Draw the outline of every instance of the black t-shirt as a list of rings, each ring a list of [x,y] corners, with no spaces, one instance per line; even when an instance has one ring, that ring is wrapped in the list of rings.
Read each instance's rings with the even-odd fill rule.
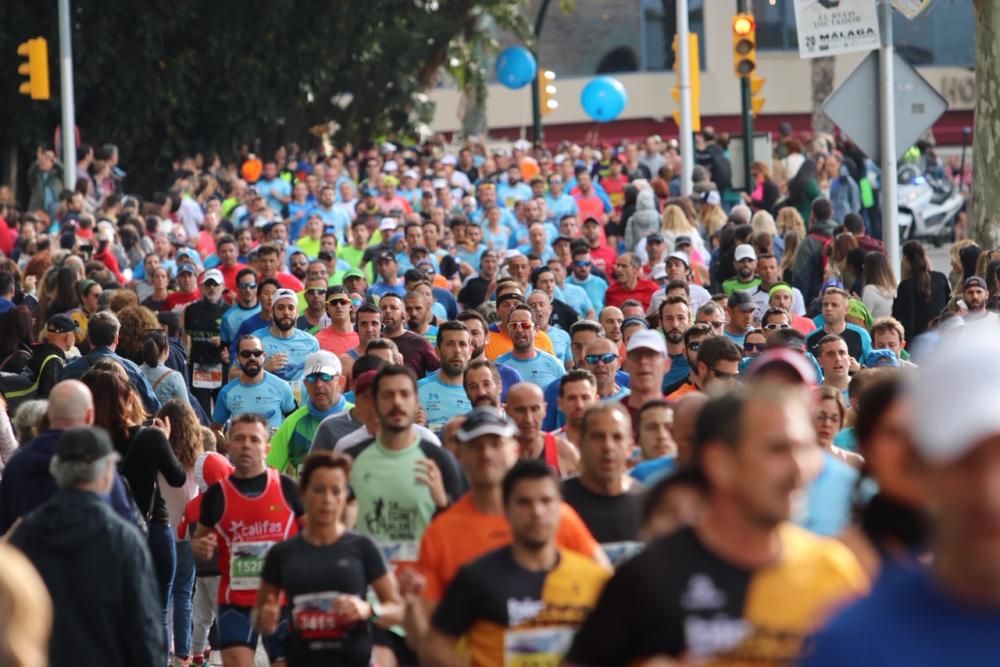
[[[459,292],[457,297],[460,304],[466,308],[475,308],[483,304],[487,296],[487,291],[490,281],[480,276],[475,276],[468,280]]]
[[[398,336],[391,339],[397,346],[406,366],[412,369],[416,374],[418,379],[425,377],[427,373],[440,369],[440,362],[434,347],[421,335],[409,331],[405,331]]]
[[[199,522],[209,528],[214,527],[221,518],[224,512],[224,497],[220,483],[215,483],[207,489],[202,500]],[[228,479],[238,491],[245,496],[251,498],[261,495],[266,490],[267,480],[267,472],[254,477],[245,479],[232,476]],[[280,475],[282,493],[288,505],[293,511],[296,517],[300,517],[305,513],[300,499],[297,482],[285,475]]]
[[[331,665],[368,666],[371,658],[372,636],[370,625],[365,621],[346,626],[339,625],[331,606],[338,595],[345,594],[365,598],[367,587],[387,573],[387,566],[377,546],[369,537],[347,532],[332,544],[320,546],[308,543],[301,534],[273,547],[267,554],[261,576],[262,580],[285,591],[288,597],[292,626],[287,645],[289,667],[317,667]]]
[[[204,298],[191,304],[185,309],[183,325],[185,331],[191,339],[190,361],[194,363],[217,364],[221,363],[221,356],[222,344],[214,345],[210,342],[210,338],[220,336],[222,317],[230,306],[221,300],[215,305]]]
[[[576,310],[561,300],[555,299],[552,303],[552,315],[550,319],[550,324],[561,328],[568,333],[572,325],[579,320],[579,315]]]
[[[839,335],[847,344],[849,355],[859,361],[861,361],[863,353],[863,343],[862,336],[856,331],[846,327]],[[822,327],[810,333],[805,340],[808,351],[818,359],[819,357],[819,343],[825,336],[830,335]]]
[[[641,511],[642,487],[635,482],[626,493],[614,496],[598,494],[591,491],[582,484],[578,476],[564,481],[562,487],[563,498],[580,516],[596,540],[601,544],[612,563],[617,565],[638,552],[641,548],[638,535],[641,521]]]
[[[174,454],[166,437],[160,430],[152,428],[133,427],[129,432],[129,441],[116,443],[119,452],[123,457],[120,467],[121,474],[127,480],[134,499],[139,509],[148,520],[159,523],[165,523],[168,519],[165,503],[157,487],[157,473],[162,474],[167,483],[174,487],[181,487],[186,481],[186,472]]]
[[[166,299],[156,299],[154,296],[150,296],[141,302],[141,305],[155,312],[160,312],[162,308],[166,302]]]

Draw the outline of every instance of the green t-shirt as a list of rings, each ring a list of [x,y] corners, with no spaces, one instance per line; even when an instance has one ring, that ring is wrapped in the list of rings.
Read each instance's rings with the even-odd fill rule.
[[[356,269],[360,267],[362,257],[366,249],[358,249],[351,245],[343,245],[338,248],[337,253],[338,258],[347,262],[351,267]]]
[[[320,252],[322,239],[313,239],[307,236],[299,238],[296,242],[297,247],[303,251],[310,260],[315,260]]]
[[[748,283],[740,282],[738,278],[732,278],[723,282],[723,291],[727,296],[738,290],[755,292],[762,281],[756,277]]]

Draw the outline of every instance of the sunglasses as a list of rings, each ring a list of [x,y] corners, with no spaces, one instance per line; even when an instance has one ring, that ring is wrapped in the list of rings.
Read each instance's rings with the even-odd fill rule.
[[[352,302],[349,298],[345,298],[339,295],[326,301],[328,305],[348,305]]]
[[[748,352],[752,352],[763,351],[766,347],[766,343],[744,343],[744,350]]]
[[[310,288],[305,290],[306,294],[312,296],[326,295],[326,290],[322,288]]]
[[[257,288],[257,282],[253,282],[251,283],[240,283],[238,288],[245,290],[253,290]]]
[[[700,349],[701,343],[700,341],[696,342],[692,342],[687,344],[686,349],[689,351],[696,352]]]
[[[264,350],[243,350],[239,351],[239,355],[241,358],[248,359],[252,357],[259,358],[264,355]]]
[[[532,328],[533,324],[527,321],[521,321],[519,322],[509,322],[508,327],[511,330],[519,330],[526,331]]]
[[[739,372],[731,373],[722,372],[713,367],[709,367],[715,377],[719,379],[719,380],[728,381],[736,380],[739,376]]]
[[[764,329],[769,330],[774,330],[785,329],[790,328],[790,325],[785,323],[770,323],[765,325],[764,324]]]
[[[616,353],[608,352],[608,353],[584,355],[584,360],[591,365],[597,365],[598,363],[602,363],[606,365],[609,365],[619,358]]]
[[[321,380],[324,382],[329,382],[333,380],[335,376],[331,374],[327,373],[315,373],[305,376],[304,381],[309,384],[314,384]]]
[[[574,266],[583,268],[584,267],[588,267],[592,266],[592,262],[590,261],[574,261],[573,264]]]

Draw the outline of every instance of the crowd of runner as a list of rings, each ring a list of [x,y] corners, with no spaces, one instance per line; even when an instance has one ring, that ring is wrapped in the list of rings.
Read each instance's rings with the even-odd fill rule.
[[[707,128],[697,136],[693,196],[680,195],[678,145],[655,136],[614,146],[446,145],[348,147],[325,154],[295,146],[225,164],[216,155],[179,157],[166,191],[144,198],[131,193],[115,146],[84,147],[72,188],[53,152],[41,148],[30,169],[27,207],[0,190],[0,463],[0,664],[25,666],[253,665],[259,643],[277,665],[783,665],[990,664],[1000,647],[1000,252],[958,241],[945,272],[934,271],[920,242],[904,242],[900,281],[881,247],[877,169],[855,146],[783,132],[772,160],[754,163],[749,190],[735,193],[724,137]]]

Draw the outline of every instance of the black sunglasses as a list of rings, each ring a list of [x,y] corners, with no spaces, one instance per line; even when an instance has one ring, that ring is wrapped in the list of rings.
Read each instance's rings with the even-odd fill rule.
[[[258,358],[264,355],[264,350],[243,350],[239,351],[239,356],[242,358],[248,359],[252,357]]]

